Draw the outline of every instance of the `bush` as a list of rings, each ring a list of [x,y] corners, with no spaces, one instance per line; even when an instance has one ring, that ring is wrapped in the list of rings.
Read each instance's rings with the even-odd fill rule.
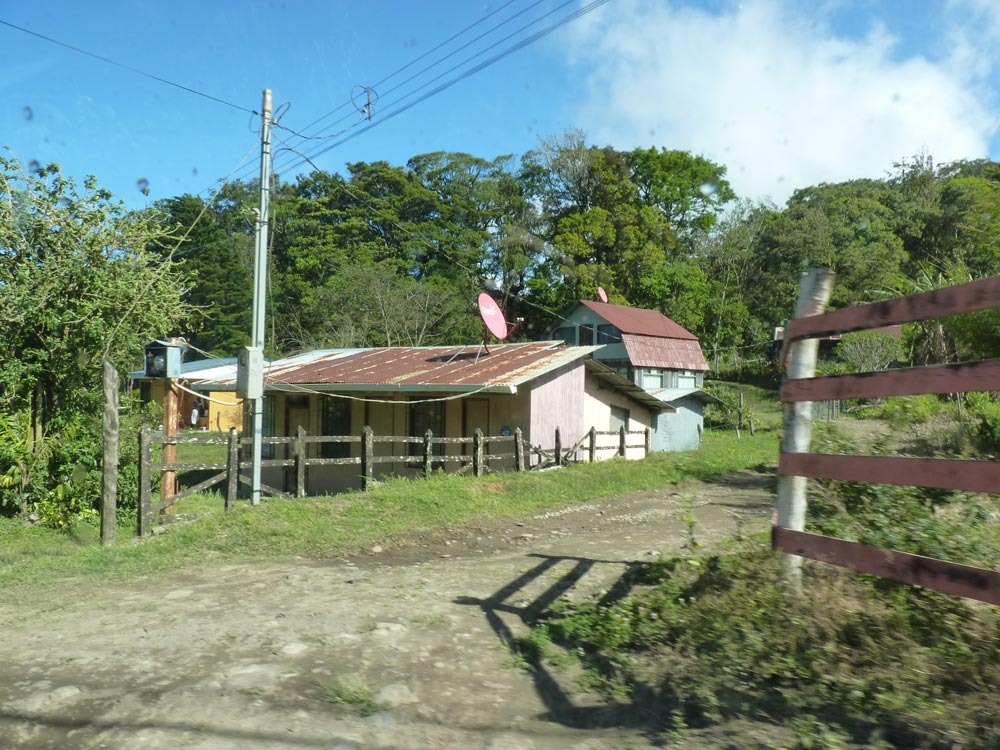
[[[878,416],[899,427],[908,426],[927,422],[942,411],[945,403],[935,395],[917,395],[912,396],[893,397],[886,399],[878,410]]]
[[[1000,652],[994,647],[1000,612],[919,588],[869,580],[853,573],[806,564],[802,596],[794,596],[782,585],[779,560],[760,540],[723,556],[676,558],[647,565],[637,573],[632,595],[610,604],[589,603],[552,610],[543,624],[554,640],[576,652],[609,689],[630,690],[632,695],[652,694],[656,710],[693,727],[731,719],[768,717],[802,735],[819,728],[830,741],[848,738],[860,743],[887,743],[900,748],[936,747],[997,748],[994,728],[1000,720]]]

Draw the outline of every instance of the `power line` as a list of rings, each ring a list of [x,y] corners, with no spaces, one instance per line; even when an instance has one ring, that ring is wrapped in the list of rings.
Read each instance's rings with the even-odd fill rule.
[[[385,76],[377,82],[369,87],[373,89],[390,80],[397,75],[448,44],[463,34],[477,26],[514,3],[517,0],[510,0],[451,36],[399,68]],[[353,103],[350,99],[300,129],[306,131],[342,109]]]
[[[418,99],[404,105],[371,122],[370,114],[366,125],[364,119],[331,136],[309,136],[315,140],[327,140],[360,127],[356,132],[331,144],[325,149],[313,152],[310,156],[318,156],[335,147],[408,110],[425,100],[492,65],[507,56],[551,33],[563,25],[594,10],[610,0],[596,0],[515,44],[503,51],[439,86]],[[476,52],[436,76],[397,98],[389,106],[397,105],[433,83],[464,66],[492,49],[513,38],[575,1],[567,0],[554,8],[493,43]],[[387,93],[395,91],[471,45],[544,2],[544,0],[536,0],[527,7],[461,46],[392,88]],[[377,85],[388,80],[474,26],[473,24],[415,60],[382,79]],[[301,165],[304,161],[280,163],[276,160],[275,171],[291,170]],[[346,114],[326,127],[331,128],[351,116]],[[316,121],[300,130],[308,130]],[[352,103],[348,100],[338,110]]]
[[[546,36],[567,23],[589,13],[611,0],[594,0],[591,3],[551,24],[540,31],[518,42],[510,47],[442,84],[413,101],[387,113],[376,120],[348,135],[310,154],[312,158],[317,157],[408,110],[422,102],[496,63],[496,62]],[[306,160],[301,160],[284,168],[291,169],[303,164]],[[429,84],[425,84],[397,101],[401,101]],[[452,68],[449,73],[469,60],[467,60]],[[470,60],[482,53],[473,56]]]
[[[154,80],[159,82],[253,115],[259,114],[256,111],[161,77],[134,67],[55,39],[4,20],[0,19],[0,24],[14,29],[51,43]]]

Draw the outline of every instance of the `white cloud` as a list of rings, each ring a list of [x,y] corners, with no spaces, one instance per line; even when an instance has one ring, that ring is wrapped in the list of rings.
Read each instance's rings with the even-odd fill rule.
[[[969,50],[957,47],[952,59],[934,63],[921,56],[901,56],[885,26],[874,26],[863,39],[837,38],[822,18],[795,16],[776,0],[750,0],[721,15],[662,3],[616,2],[574,29],[572,61],[588,71],[588,94],[578,118],[592,142],[624,148],[653,145],[692,151],[728,165],[730,181],[741,196],[785,200],[794,189],[817,183],[884,175],[898,160],[924,151],[940,162],[986,156],[988,143],[1000,121],[977,94],[978,78],[957,60]]]

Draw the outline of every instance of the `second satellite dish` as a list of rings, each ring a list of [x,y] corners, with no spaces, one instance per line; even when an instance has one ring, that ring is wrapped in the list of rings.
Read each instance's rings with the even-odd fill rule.
[[[598,296],[601,302],[608,303],[608,296],[604,288],[599,286],[597,290]]]

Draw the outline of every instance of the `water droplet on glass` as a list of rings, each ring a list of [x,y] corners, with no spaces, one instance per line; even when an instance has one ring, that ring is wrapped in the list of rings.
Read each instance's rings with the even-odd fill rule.
[[[718,187],[715,183],[711,182],[704,182],[699,188],[699,192],[705,197],[710,197],[716,193],[718,189]]]
[[[137,181],[136,185],[139,191],[145,196],[149,196],[149,181],[145,178],[141,178]]]
[[[36,174],[40,171],[41,167],[40,163],[35,159],[30,160],[28,165],[28,169],[30,173]]]
[[[24,116],[27,121],[31,121],[34,116],[33,111],[31,107],[26,104],[22,109]]]
[[[197,167],[193,167],[192,170],[192,175],[196,177],[197,177],[198,173],[198,171]]]

